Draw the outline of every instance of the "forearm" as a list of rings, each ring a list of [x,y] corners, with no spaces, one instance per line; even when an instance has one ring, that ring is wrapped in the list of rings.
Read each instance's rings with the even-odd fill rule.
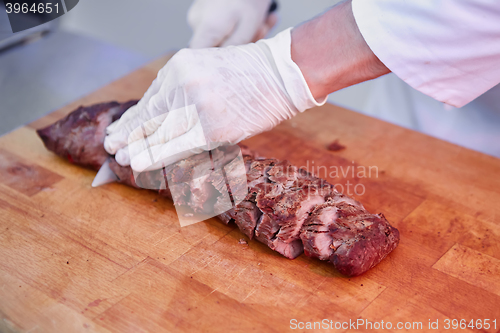
[[[375,56],[363,38],[357,26],[352,12],[351,1],[349,0],[339,4],[321,15],[293,29],[291,51],[293,60],[300,68],[314,97],[318,99],[324,97],[330,93],[361,82],[376,78],[390,72],[388,68]]]

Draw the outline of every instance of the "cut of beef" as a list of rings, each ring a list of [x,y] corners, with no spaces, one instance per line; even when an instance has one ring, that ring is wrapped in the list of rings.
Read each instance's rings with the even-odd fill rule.
[[[62,119],[47,127],[39,130],[37,132],[47,148],[58,155],[67,159],[72,163],[96,170],[98,170],[108,157],[107,153],[104,149],[103,144],[106,133],[106,127],[119,118],[127,109],[139,102],[134,100],[122,104],[115,102],[103,103],[94,105],[87,107],[80,107]]]
[[[54,124],[37,131],[48,149],[73,163],[97,170],[108,158],[110,167],[122,183],[133,187],[154,189],[162,195],[174,200],[175,204],[190,209],[195,213],[217,212],[219,219],[226,224],[234,222],[247,237],[256,239],[291,260],[304,252],[307,256],[330,261],[343,275],[354,276],[361,274],[377,264],[399,244],[399,231],[391,226],[382,214],[371,214],[358,202],[336,191],[331,184],[285,161],[258,157],[246,147],[221,147],[211,151],[211,158],[207,158],[208,152],[193,156],[159,170],[144,172],[135,176],[130,168],[118,165],[112,156],[107,155],[103,147],[106,127],[138,101],[131,101],[123,104],[112,102],[79,108]],[[246,179],[232,176],[246,173]],[[228,198],[237,205],[229,205]],[[241,148],[241,157],[237,159],[239,153]]]
[[[350,276],[355,276],[361,274],[377,264],[391,252],[397,245],[399,241],[399,231],[390,225],[382,214],[375,215],[368,213],[359,202],[340,194],[332,196],[323,204],[316,206],[302,228],[301,237],[305,250],[306,255],[323,260],[330,260],[341,273]]]

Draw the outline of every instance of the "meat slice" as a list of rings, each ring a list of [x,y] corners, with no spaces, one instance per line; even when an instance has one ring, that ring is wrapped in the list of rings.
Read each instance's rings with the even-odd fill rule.
[[[257,207],[256,198],[260,190],[258,186],[268,182],[267,170],[278,161],[271,159],[262,159],[250,162],[248,165],[247,178],[247,183],[248,193],[244,200],[234,208],[234,218],[235,222],[241,231],[251,239],[254,237],[256,228],[263,212]]]
[[[323,260],[329,260],[332,250],[333,237],[329,233],[330,226],[337,217],[337,208],[334,206],[330,206],[327,202],[327,204],[318,205],[313,211],[311,217],[305,221],[300,236],[302,240],[305,254],[310,257],[314,257]]]
[[[281,187],[280,184],[275,184],[273,189],[266,191],[264,190],[259,193],[257,199],[257,204],[259,208],[273,218],[273,219],[279,226],[279,230],[276,236],[281,240],[288,243],[298,238],[302,226],[310,211],[317,205],[325,202],[325,194],[315,188],[308,187],[288,188]]]
[[[270,181],[277,185],[276,189],[260,192],[257,200],[259,208],[271,214],[281,227],[277,237],[287,243],[299,238],[299,234],[303,224],[308,215],[316,205],[323,203],[328,196],[335,192],[333,186],[325,181],[312,175],[307,172],[292,165],[287,161],[282,161],[268,171]]]
[[[254,160],[253,157],[255,155],[244,146],[241,151],[243,155],[243,158],[246,170],[246,184],[235,184],[231,187],[236,189],[236,191],[244,185],[248,192],[245,198],[233,208],[229,211],[220,215],[219,218],[227,224],[232,220],[236,223],[240,230],[251,239],[254,237],[255,230],[262,213],[256,204],[256,197],[258,190],[257,185],[268,182],[267,170],[278,161],[274,159],[262,159]],[[213,180],[215,186],[222,194],[227,193],[227,189],[220,177]],[[230,163],[225,169],[231,174],[231,167]]]
[[[219,220],[225,224],[227,225],[235,221],[234,220],[233,214],[234,212],[232,208],[231,210],[230,210],[219,215],[218,216]]]
[[[234,210],[234,218],[235,222],[241,231],[247,236],[251,239],[254,237],[255,229],[259,220],[262,215],[262,213],[257,207],[255,203],[252,199],[241,202]]]
[[[301,234],[306,256],[315,257],[321,260],[329,260],[343,275],[354,276],[362,274],[385,258],[399,243],[399,233],[397,229],[391,226],[382,214],[375,215],[368,213],[360,203],[343,195],[335,195],[322,205],[318,205],[304,224]]]
[[[303,253],[303,246],[301,240],[297,238],[286,242],[276,236],[280,230],[280,226],[273,217],[265,213],[260,217],[255,232],[256,239],[265,244],[270,248],[275,251],[290,259],[294,259]]]
[[[279,161],[275,159],[257,159],[253,161],[248,165],[247,178],[247,183],[249,188],[253,189],[259,184],[269,183],[268,170],[276,164]]]
[[[304,223],[301,232],[300,236],[303,242],[306,255],[311,257],[315,257],[321,260],[328,260],[332,252],[332,247],[333,239],[329,232],[331,228],[335,228],[335,221],[339,218],[339,214],[347,214],[349,211],[351,215],[362,214],[367,214],[360,203],[344,195],[336,193],[329,197],[327,201],[323,204],[316,206]],[[343,212],[339,212],[339,206],[344,208]]]
[[[304,222],[314,207],[325,202],[326,197],[336,190],[330,184],[292,165],[287,161],[282,161],[270,167],[267,171],[269,182],[257,185],[258,191],[256,200],[258,208],[264,213],[256,229],[257,239],[265,243],[271,248],[292,259],[301,254],[303,250],[303,246],[299,236]]]

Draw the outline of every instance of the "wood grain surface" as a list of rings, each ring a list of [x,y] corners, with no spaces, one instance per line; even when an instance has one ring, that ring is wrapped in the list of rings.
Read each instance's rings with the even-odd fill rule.
[[[500,330],[500,160],[332,105],[310,110],[268,132],[246,141],[247,145],[264,156],[285,159],[337,184],[358,192],[355,196],[372,213],[382,212],[401,233],[400,246],[377,266],[362,276],[350,279],[340,275],[330,264],[302,256],[290,261],[255,241],[249,241],[234,226],[225,226],[214,219],[181,228],[171,202],[151,192],[114,184],[91,189],[94,172],[71,165],[46,150],[34,130],[57,120],[80,105],[114,100],[123,101],[141,97],[169,57],[165,57],[33,123],[0,138],[0,332],[236,332],[243,331],[280,332],[289,330],[326,319],[329,325],[364,320],[360,327],[345,326],[335,331],[398,331],[396,324],[409,322],[414,331],[429,332],[429,321],[439,323],[437,331],[445,331],[447,320],[489,320],[490,329],[467,326],[459,332],[475,331],[496,332]],[[347,148],[333,152],[325,148],[336,140]],[[371,177],[358,171],[371,168]],[[240,244],[239,239],[246,239],[248,244]],[[383,319],[385,326],[376,328]]]

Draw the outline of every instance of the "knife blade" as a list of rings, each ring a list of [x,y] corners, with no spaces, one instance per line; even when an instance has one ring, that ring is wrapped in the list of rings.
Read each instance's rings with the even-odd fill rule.
[[[92,186],[93,187],[99,187],[99,186],[118,181],[118,177],[116,175],[111,169],[109,165],[110,161],[109,157],[101,167],[93,181]]]

